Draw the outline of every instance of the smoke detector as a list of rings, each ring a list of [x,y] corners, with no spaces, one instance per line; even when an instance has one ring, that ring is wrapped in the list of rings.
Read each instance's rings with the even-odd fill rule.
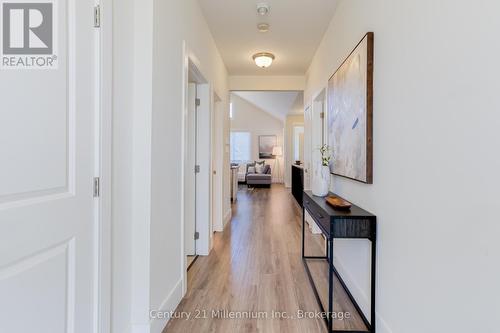
[[[258,4],[257,5],[257,13],[262,16],[268,15],[270,11],[270,8],[268,4],[266,3],[260,3]]]
[[[270,27],[268,23],[261,23],[257,25],[258,31],[262,33],[268,32]]]

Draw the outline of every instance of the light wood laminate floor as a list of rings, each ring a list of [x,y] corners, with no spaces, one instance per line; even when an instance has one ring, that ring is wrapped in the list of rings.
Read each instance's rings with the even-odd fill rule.
[[[238,193],[238,199],[233,207],[233,219],[226,227],[224,232],[214,234],[214,247],[209,256],[199,257],[188,272],[188,292],[176,310],[177,313],[189,313],[200,318],[182,319],[171,319],[163,333],[186,332],[326,332],[326,326],[322,318],[298,319],[299,311],[320,312],[301,259],[301,231],[302,211],[293,198],[289,190],[280,185],[273,185],[272,189],[255,189],[251,190],[241,187]],[[365,328],[343,291],[337,284],[335,288],[335,310],[349,312],[353,317],[348,320],[335,320],[335,329],[355,330]],[[321,297],[325,293],[327,277],[327,263],[319,262],[311,265],[311,270],[319,286]],[[324,253],[321,236],[308,234],[307,242],[310,255]],[[231,315],[241,316],[244,318],[230,319]]]

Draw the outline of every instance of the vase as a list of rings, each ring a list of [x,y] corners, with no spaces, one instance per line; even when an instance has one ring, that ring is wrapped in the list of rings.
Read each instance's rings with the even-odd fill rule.
[[[312,190],[313,195],[320,197],[324,197],[329,194],[330,182],[330,171],[329,166],[325,166],[320,163],[315,169],[313,173]]]

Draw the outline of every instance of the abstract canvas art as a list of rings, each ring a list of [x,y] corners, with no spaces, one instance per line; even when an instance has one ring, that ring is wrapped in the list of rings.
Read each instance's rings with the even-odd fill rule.
[[[330,171],[334,174],[370,184],[373,182],[372,161],[372,146],[373,92],[373,59],[374,37],[373,33],[368,33],[355,48],[330,79],[328,85],[328,142],[332,150],[333,157],[330,163]]]
[[[259,136],[259,159],[275,159],[275,157],[272,153],[275,146],[277,146],[277,136],[275,135],[266,135],[262,136]]]

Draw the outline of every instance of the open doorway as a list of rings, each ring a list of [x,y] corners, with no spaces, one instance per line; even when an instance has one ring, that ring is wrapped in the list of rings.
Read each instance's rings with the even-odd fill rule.
[[[189,61],[186,90],[186,103],[184,123],[184,192],[183,196],[184,208],[184,242],[185,266],[187,271],[199,255],[208,255],[210,249],[211,229],[211,191],[212,157],[211,153],[212,139],[211,129],[212,121],[212,103],[210,86],[205,78],[193,62]]]
[[[290,175],[291,164],[300,159],[303,163],[303,153],[294,154],[294,128],[299,124],[303,126],[304,117],[303,106],[303,91],[232,91],[230,97],[230,156],[233,172],[232,190],[233,194],[233,202],[237,202],[236,200],[238,191],[252,191],[257,188],[269,188],[273,186],[282,186],[287,183]],[[297,132],[298,137],[302,135]]]
[[[193,170],[186,170],[185,179],[185,251],[188,269],[197,257],[196,250],[196,241],[198,237],[196,229],[196,198],[195,196],[197,184],[196,169],[197,163],[196,158],[197,144],[197,127],[198,123],[197,110],[197,83],[193,82],[189,82],[188,89],[188,103],[186,129],[186,143],[187,147],[185,157],[186,166],[193,166]]]

